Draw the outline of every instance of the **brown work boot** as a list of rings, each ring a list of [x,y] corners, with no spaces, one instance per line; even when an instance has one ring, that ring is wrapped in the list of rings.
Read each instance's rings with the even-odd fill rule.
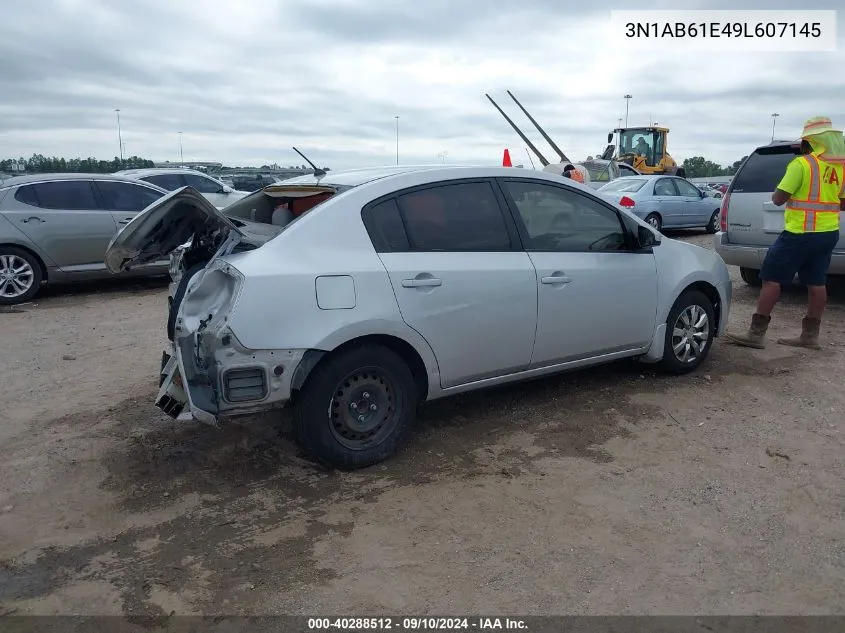
[[[742,334],[728,331],[725,336],[734,343],[738,345],[762,350],[765,346],[764,340],[771,318],[772,317],[756,313],[752,315],[751,324],[747,332]]]
[[[808,317],[804,317],[802,321],[802,332],[798,337],[790,338],[782,338],[777,341],[780,344],[795,347],[800,347],[817,350],[822,348],[819,343],[820,319]]]

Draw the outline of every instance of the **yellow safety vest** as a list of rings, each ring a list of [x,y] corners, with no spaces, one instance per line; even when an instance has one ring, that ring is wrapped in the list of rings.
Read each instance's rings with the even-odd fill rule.
[[[801,160],[804,176],[801,187],[788,201],[785,206],[784,219],[785,230],[791,233],[826,232],[839,230],[840,192],[843,186],[843,166],[822,161],[813,154],[806,154],[795,160]]]

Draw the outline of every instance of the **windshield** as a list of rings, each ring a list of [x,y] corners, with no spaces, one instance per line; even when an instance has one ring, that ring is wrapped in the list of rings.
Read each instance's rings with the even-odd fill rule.
[[[606,182],[612,180],[611,167],[610,161],[601,163],[597,162],[587,161],[588,162],[581,163],[588,172],[592,182]]]
[[[644,186],[647,181],[642,179],[634,179],[620,178],[600,187],[598,191],[607,192],[637,192]]]
[[[655,159],[655,148],[659,144],[658,133],[643,129],[632,129],[624,131],[620,134],[619,155],[632,154],[636,154],[643,155],[646,160],[646,164],[652,166],[656,164]]]

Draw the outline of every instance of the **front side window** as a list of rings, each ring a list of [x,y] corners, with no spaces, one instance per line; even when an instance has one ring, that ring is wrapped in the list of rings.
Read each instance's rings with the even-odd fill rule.
[[[418,251],[507,251],[511,249],[510,238],[499,202],[489,181],[468,183],[448,184],[432,187],[398,196],[397,200],[411,249]]]
[[[173,191],[186,185],[180,174],[158,174],[141,178],[140,179],[160,187],[168,191]]]
[[[201,193],[208,194],[212,194],[223,193],[222,185],[209,178],[193,174],[182,174],[185,180],[187,185],[192,187]]]
[[[701,191],[690,183],[684,180],[679,179],[675,179],[675,184],[678,188],[680,195],[686,197],[691,197],[700,198]]]
[[[526,250],[561,252],[607,251],[625,250],[626,246],[626,236],[619,217],[612,209],[578,192],[544,183],[506,180],[503,184],[513,200],[525,227],[527,235]]]

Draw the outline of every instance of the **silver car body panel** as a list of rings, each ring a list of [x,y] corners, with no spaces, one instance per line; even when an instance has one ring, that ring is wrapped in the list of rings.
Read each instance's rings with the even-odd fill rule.
[[[184,301],[178,306],[173,351],[159,399],[177,397],[181,382],[187,383],[186,405],[195,419],[215,424],[219,418],[283,406],[320,356],[362,336],[389,336],[400,340],[416,351],[427,373],[429,399],[627,357],[653,362],[662,357],[666,318],[683,289],[701,281],[718,290],[721,313],[717,333],[725,330],[731,297],[731,282],[723,262],[711,251],[662,237],[640,220],[620,209],[630,222],[653,232],[658,242],[652,252],[538,253],[463,253],[441,252],[377,253],[362,220],[361,209],[373,200],[412,187],[459,179],[513,177],[511,168],[460,168],[443,166],[406,171],[376,178],[335,195],[255,250],[229,254],[220,251],[218,259],[190,280]],[[249,366],[268,378],[263,399],[246,403],[226,402],[223,373]],[[527,172],[519,177],[585,190],[589,188],[551,174]],[[565,269],[573,283],[547,285],[541,277]],[[578,314],[587,305],[596,305],[596,313]],[[338,174],[322,179],[334,184]]]

